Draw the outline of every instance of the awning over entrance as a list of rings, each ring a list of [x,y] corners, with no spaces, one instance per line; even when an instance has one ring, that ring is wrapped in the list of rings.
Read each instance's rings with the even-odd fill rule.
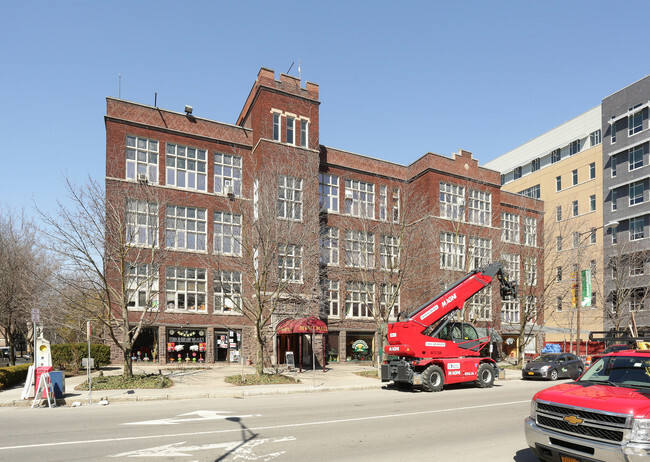
[[[307,334],[311,333],[324,334],[328,333],[328,329],[324,322],[318,318],[313,316],[311,317],[296,319],[287,318],[280,322],[277,327],[276,333],[281,335],[286,334],[298,333]]]

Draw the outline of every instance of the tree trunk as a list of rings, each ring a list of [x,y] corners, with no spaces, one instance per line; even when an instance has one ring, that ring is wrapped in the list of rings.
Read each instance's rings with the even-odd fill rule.
[[[132,352],[132,348],[125,348],[124,351],[124,360],[123,375],[125,378],[129,378],[133,377],[133,371]]]

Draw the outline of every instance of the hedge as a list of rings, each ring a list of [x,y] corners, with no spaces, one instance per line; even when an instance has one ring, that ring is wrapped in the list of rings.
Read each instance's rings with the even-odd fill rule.
[[[31,364],[22,364],[22,365],[3,367],[5,368],[0,368],[0,390],[20,384],[22,384],[26,381],[28,370]]]
[[[54,370],[59,370],[76,373],[80,370],[82,358],[88,357],[88,345],[83,343],[76,344],[57,344],[51,345],[52,363]],[[110,346],[101,344],[90,344],[90,354],[94,361],[94,367],[99,368],[110,364]]]

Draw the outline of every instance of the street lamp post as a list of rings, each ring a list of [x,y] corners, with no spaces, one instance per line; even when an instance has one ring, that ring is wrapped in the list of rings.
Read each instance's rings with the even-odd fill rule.
[[[595,233],[597,230],[602,229],[616,228],[620,222],[617,221],[613,221],[604,225],[578,234],[577,251],[577,272],[576,276],[578,293],[576,299],[576,328],[577,332],[576,337],[576,343],[575,354],[580,357],[581,318],[581,313],[582,301],[580,298],[583,288],[580,268],[580,253],[582,237],[587,234]]]

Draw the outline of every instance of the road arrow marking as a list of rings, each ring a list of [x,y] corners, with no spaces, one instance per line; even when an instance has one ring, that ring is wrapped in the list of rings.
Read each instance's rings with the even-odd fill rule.
[[[221,449],[225,452],[230,452],[229,456],[231,456],[235,459],[254,460],[262,459],[268,461],[281,455],[286,451],[277,452],[264,455],[257,455],[252,451],[255,447],[268,442],[274,443],[291,441],[295,441],[296,437],[288,437],[250,440],[246,442],[242,441],[236,441],[212,444],[187,446],[183,446],[185,442],[174,443],[145,449],[120,453],[109,457],[115,458],[134,457],[188,457],[192,456],[191,452],[208,450]]]
[[[260,414],[244,415],[229,415],[229,411],[197,411],[188,413],[181,414],[173,418],[160,419],[154,420],[135,422],[124,423],[123,425],[170,425],[195,421],[218,420],[235,420],[252,417],[260,416]],[[185,416],[198,416],[188,418]]]

